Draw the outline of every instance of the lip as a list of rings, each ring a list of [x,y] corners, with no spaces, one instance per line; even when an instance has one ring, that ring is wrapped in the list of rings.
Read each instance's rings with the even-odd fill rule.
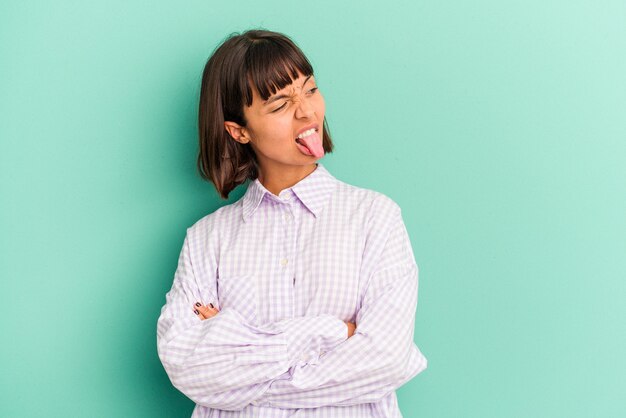
[[[319,132],[319,124],[312,124],[298,131],[294,138],[297,138],[297,136],[306,131],[313,128],[317,131]]]

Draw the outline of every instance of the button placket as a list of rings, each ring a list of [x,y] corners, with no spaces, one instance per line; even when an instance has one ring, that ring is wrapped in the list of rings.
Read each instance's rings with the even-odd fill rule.
[[[293,215],[294,207],[294,200],[290,199],[283,204],[281,218],[282,218],[283,234],[284,240],[282,250],[283,257],[278,261],[281,267],[283,280],[284,280],[285,290],[289,295],[289,299],[291,315],[293,318],[295,311],[295,298],[293,282],[293,278],[295,273],[294,264],[294,250],[293,246],[296,227]]]
[[[284,268],[289,264],[290,241],[291,241],[290,237],[291,233],[289,223],[285,222],[287,218],[289,210],[288,205],[282,205],[282,213],[281,217],[283,220],[282,225],[283,229],[283,233],[284,239],[282,252],[284,256],[279,260],[279,264]],[[281,199],[285,200],[286,195]]]
[[[292,213],[292,209],[291,205],[288,205],[282,215],[282,218],[285,223],[286,224],[287,224],[291,223],[294,218],[293,214]]]

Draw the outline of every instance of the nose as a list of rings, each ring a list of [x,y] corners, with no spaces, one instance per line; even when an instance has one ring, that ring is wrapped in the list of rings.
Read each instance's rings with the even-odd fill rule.
[[[296,104],[296,118],[310,118],[314,116],[315,110],[311,102],[302,94],[298,96],[298,101]]]

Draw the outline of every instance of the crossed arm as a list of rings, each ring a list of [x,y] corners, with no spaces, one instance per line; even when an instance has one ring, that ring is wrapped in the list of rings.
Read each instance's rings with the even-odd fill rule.
[[[248,323],[235,309],[225,308],[220,311],[207,305],[195,306],[201,299],[194,277],[186,238],[172,290],[168,293],[158,324],[158,349],[161,360],[174,385],[198,404],[223,410],[240,410],[251,404],[283,408],[314,408],[331,405],[344,406],[378,401],[403,384],[426,367],[426,361],[413,342],[413,333],[417,294],[418,272],[404,225],[398,211],[386,236],[371,244],[368,258],[374,264],[355,324],[346,323],[329,315],[298,317],[258,327]]]
[[[203,320],[208,319],[213,317],[219,313],[219,309],[217,308],[211,303],[208,305],[202,305],[201,302],[196,302],[192,309],[199,319]],[[352,336],[356,328],[356,324],[348,321],[344,321],[348,328],[348,338]]]

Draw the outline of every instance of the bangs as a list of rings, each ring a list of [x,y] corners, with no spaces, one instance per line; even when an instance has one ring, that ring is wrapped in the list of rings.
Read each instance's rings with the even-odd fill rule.
[[[277,91],[292,83],[298,76],[298,72],[305,76],[313,75],[313,69],[309,61],[295,44],[284,42],[278,39],[265,39],[254,42],[246,55],[247,78],[246,87],[243,96],[246,106],[251,106],[253,97],[250,82],[255,87],[262,99],[266,100]]]

